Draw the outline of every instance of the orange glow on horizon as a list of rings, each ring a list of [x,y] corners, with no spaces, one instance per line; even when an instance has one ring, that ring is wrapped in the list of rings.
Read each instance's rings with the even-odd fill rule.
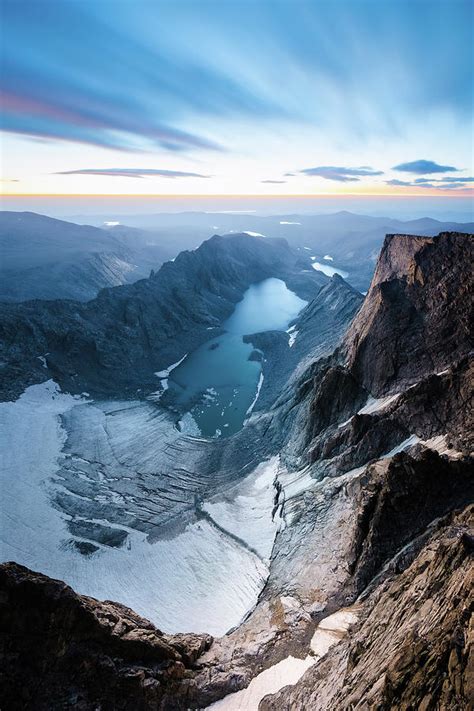
[[[283,199],[302,198],[306,199],[317,198],[362,198],[366,197],[377,198],[387,198],[392,197],[403,198],[412,197],[416,198],[427,197],[474,197],[474,188],[467,188],[454,191],[450,190],[435,190],[419,192],[406,192],[402,188],[396,192],[380,190],[376,191],[347,192],[315,193],[286,193],[276,194],[254,193],[222,193],[218,194],[208,193],[178,193],[174,194],[156,193],[28,193],[0,191],[0,197],[33,197],[66,198],[82,197],[95,198],[130,198],[171,199],[194,198],[218,199],[241,198]]]

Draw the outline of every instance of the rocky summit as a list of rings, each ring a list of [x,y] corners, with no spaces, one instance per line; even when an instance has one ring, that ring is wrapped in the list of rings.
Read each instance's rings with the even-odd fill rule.
[[[4,384],[1,389],[12,419],[26,396],[41,396],[41,436],[52,451],[50,464],[30,462],[30,482],[42,466],[36,491],[46,532],[36,549],[23,534],[31,521],[17,519],[9,545],[10,561],[0,565],[0,705],[1,709],[158,710],[326,711],[377,710],[467,711],[474,706],[474,509],[472,316],[474,236],[446,231],[436,236],[386,235],[366,298],[337,275],[329,279],[285,242],[242,235],[214,236],[195,251],[182,253],[146,280],[101,291],[92,302],[60,301],[1,304]],[[276,277],[307,303],[285,329],[245,334],[263,378],[242,429],[228,438],[207,439],[178,430],[173,402],[153,396],[153,375],[209,339],[208,328],[223,332],[223,323],[252,282]],[[108,601],[114,582],[139,560],[126,600]],[[11,464],[11,499],[25,497],[15,459]],[[221,615],[222,623],[210,636],[204,626]],[[178,584],[163,587],[167,572]],[[177,629],[177,618],[194,629]],[[59,437],[57,449],[48,425]]]

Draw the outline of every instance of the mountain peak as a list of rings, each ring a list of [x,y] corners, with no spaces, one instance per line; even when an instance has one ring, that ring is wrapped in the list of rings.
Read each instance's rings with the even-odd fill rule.
[[[378,260],[373,280],[365,300],[344,341],[349,367],[364,386],[375,396],[412,383],[428,373],[443,369],[447,363],[466,354],[470,349],[469,319],[470,301],[468,290],[471,277],[471,267],[474,257],[474,240],[472,235],[445,231],[434,238],[405,235],[387,235]]]

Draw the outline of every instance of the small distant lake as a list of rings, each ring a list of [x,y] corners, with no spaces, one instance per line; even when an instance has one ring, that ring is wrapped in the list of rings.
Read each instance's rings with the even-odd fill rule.
[[[191,414],[182,419],[183,430],[207,437],[227,436],[238,431],[255,403],[261,381],[261,364],[253,346],[243,341],[244,335],[271,330],[285,330],[306,303],[290,290],[282,280],[270,278],[249,287],[229,318],[223,325],[226,333],[211,339],[187,356],[183,362],[170,373],[168,383],[170,392],[177,403]]]

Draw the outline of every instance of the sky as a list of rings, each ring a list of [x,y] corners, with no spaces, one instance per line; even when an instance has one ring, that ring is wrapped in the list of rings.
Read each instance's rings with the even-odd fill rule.
[[[465,0],[0,0],[2,21],[0,86],[3,106],[1,140],[2,192],[12,195],[73,195],[334,196],[434,196],[469,197],[474,187],[472,115],[473,101],[473,2]]]

